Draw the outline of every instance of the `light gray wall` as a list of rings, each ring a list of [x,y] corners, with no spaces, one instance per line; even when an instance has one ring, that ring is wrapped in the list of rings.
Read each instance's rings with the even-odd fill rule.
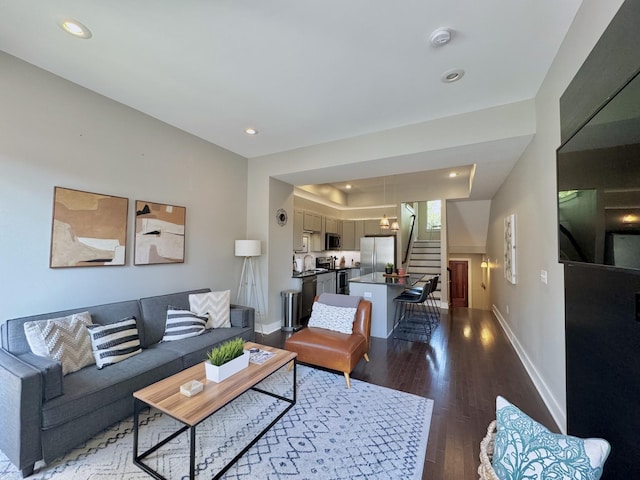
[[[14,317],[201,287],[236,290],[242,263],[234,254],[234,239],[246,236],[247,160],[108,99],[0,52],[0,237],[0,272],[2,277],[0,322]],[[126,266],[49,269],[49,257],[54,185],[129,198]],[[184,264],[143,266],[133,266],[134,203],[135,199],[186,206],[186,252]]]
[[[270,222],[274,214],[273,208],[281,199],[280,192],[273,192],[274,197],[270,197],[270,179],[275,178],[289,184],[327,183],[326,174],[343,175],[347,178],[359,178],[365,170],[368,176],[381,176],[429,168],[433,169],[445,167],[441,162],[455,146],[466,145],[468,149],[480,148],[488,142],[507,139],[514,140],[518,143],[524,138],[528,140],[533,133],[534,123],[533,100],[527,100],[517,103],[409,126],[261,157],[249,159],[247,228],[249,237],[267,241],[270,230]],[[269,272],[262,270],[261,277],[266,293],[268,316],[267,323],[274,324],[280,320],[280,306],[277,296],[284,289],[291,288],[290,272],[289,262],[271,262],[269,258],[260,258],[262,263],[269,266]],[[279,248],[292,252],[293,240],[292,234]],[[446,248],[443,252],[443,265],[446,264]],[[446,222],[446,205],[444,205],[443,222]],[[395,162],[390,162],[387,157],[395,157]],[[278,269],[279,273],[271,272],[272,268]],[[269,252],[275,247],[270,243]],[[373,218],[380,217],[380,211]],[[446,242],[446,231],[443,238]]]
[[[447,224],[449,244],[448,249],[450,254],[457,253],[484,253],[486,249],[487,234],[491,204],[491,200],[479,200],[477,201],[451,201],[447,202]]]
[[[559,426],[566,430],[566,415],[563,276],[563,269],[557,261],[557,236],[555,150],[560,144],[559,98],[622,3],[622,0],[603,2],[599,0],[584,0],[556,58],[536,98],[536,133],[535,137],[492,201],[488,238],[488,252],[491,268],[489,273],[491,298],[494,311],[503,325],[536,385]],[[504,217],[515,212],[516,219],[517,285],[507,284],[502,273]],[[548,285],[541,282],[541,270],[548,271]]]

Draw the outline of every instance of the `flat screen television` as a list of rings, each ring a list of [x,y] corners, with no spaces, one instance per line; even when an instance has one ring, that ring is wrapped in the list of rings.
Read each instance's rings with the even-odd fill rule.
[[[617,268],[640,270],[640,73],[627,83],[566,141],[557,149],[557,167],[559,262],[578,263],[601,265]]]

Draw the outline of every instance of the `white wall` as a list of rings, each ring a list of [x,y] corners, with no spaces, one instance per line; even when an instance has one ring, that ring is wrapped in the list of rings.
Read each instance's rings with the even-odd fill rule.
[[[177,129],[0,52],[0,232],[0,273],[2,277],[0,322],[13,317],[202,287],[236,290],[242,263],[234,254],[234,239],[246,236],[247,160]],[[49,269],[49,256],[54,185],[129,198],[126,266]],[[134,203],[135,199],[186,206],[186,252],[184,264],[143,266],[133,266]]]
[[[620,6],[623,0],[584,0],[557,56],[536,98],[536,135],[492,202],[488,239],[488,254],[491,261],[490,290],[493,307],[560,428],[566,429],[566,405],[564,327],[563,269],[557,261],[557,239],[555,161],[555,150],[560,144],[559,99],[562,94]],[[502,274],[503,238],[503,218],[510,213],[516,213],[517,285],[507,284]],[[541,283],[540,276],[541,270],[548,271],[548,284]]]

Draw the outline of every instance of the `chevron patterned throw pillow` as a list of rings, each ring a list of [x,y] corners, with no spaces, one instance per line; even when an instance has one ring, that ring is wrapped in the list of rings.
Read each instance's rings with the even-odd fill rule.
[[[25,334],[30,347],[34,354],[50,358],[62,364],[63,376],[76,371],[86,366],[96,364],[92,351],[91,342],[87,328],[92,322],[89,312],[83,312],[59,318],[27,322],[24,325]]]
[[[201,293],[201,294],[189,294],[190,310],[199,315],[208,315],[209,317],[206,328],[227,328],[231,327],[230,318],[230,290],[225,291]]]

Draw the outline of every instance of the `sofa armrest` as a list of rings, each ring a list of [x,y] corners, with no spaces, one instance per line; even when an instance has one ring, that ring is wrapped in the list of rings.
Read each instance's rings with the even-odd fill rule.
[[[62,365],[58,362],[47,357],[39,356],[29,352],[19,355],[17,357],[40,372],[42,379],[42,397],[44,403],[63,394],[63,378]]]
[[[42,459],[40,430],[41,424],[42,392],[42,378],[40,373],[37,369],[21,360],[5,350],[0,348],[0,403],[4,412],[0,417],[0,449],[9,459],[12,463],[24,473],[32,470],[35,462]]]
[[[230,321],[232,327],[250,327],[251,330],[253,330],[255,326],[255,308],[237,305],[232,304],[230,307]]]
[[[362,335],[366,340],[367,352],[369,349],[371,326],[371,321],[372,303],[367,300],[361,299],[358,305],[353,326],[353,333]]]

